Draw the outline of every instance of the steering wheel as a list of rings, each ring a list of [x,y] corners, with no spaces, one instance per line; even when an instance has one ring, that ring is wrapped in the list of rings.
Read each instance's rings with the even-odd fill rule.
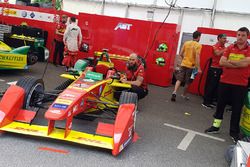
[[[108,69],[113,71],[115,72],[111,72],[110,77],[111,79],[115,79],[120,80],[120,72],[114,67]]]
[[[120,80],[121,76],[119,73],[116,73],[109,78],[114,79]]]

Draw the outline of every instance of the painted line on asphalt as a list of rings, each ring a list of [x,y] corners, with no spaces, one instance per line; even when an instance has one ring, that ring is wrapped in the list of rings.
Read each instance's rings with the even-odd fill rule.
[[[38,150],[45,151],[53,152],[56,153],[67,154],[70,152],[66,150],[61,150],[47,147],[39,147]]]
[[[192,132],[188,132],[181,142],[177,147],[177,148],[181,150],[186,151],[186,150],[194,138],[196,134]]]
[[[209,135],[202,133],[198,132],[188,129],[173,125],[165,123],[164,124],[164,125],[170,127],[180,130],[188,132],[187,135],[186,135],[178,146],[177,148],[185,151],[188,147],[192,141],[194,139],[195,135],[203,136],[204,137],[209,138],[223,142],[225,142],[225,139],[220,138]]]
[[[5,82],[5,80],[1,79],[0,78],[0,82]]]

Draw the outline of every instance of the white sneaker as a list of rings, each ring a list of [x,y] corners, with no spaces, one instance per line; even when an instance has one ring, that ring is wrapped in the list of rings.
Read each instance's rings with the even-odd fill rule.
[[[209,104],[202,103],[202,106],[206,108],[207,109],[213,109],[213,107]]]

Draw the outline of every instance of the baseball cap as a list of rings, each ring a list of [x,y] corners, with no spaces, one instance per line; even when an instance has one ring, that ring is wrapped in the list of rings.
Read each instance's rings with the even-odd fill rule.
[[[226,38],[228,36],[225,34],[219,34],[217,38],[219,39],[222,38]]]

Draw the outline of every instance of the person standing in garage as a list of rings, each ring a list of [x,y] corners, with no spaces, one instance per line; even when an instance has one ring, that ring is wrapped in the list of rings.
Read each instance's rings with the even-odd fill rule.
[[[60,22],[57,26],[55,34],[55,41],[54,39],[55,45],[54,51],[53,64],[56,65],[57,65],[57,60],[59,55],[59,65],[62,65],[63,58],[64,46],[63,38],[66,27],[67,17],[66,15],[62,15],[61,21]]]
[[[204,100],[202,104],[202,106],[209,109],[213,109],[214,106],[213,101],[214,98],[217,98],[218,90],[218,86],[221,74],[222,74],[222,69],[220,65],[219,64],[220,59],[224,52],[226,48],[225,49],[225,44],[227,40],[227,38],[225,34],[219,34],[217,37],[218,42],[214,45],[213,46],[213,54],[211,58],[212,62],[211,61],[211,65],[208,69],[208,71],[206,81],[204,96]]]
[[[239,126],[240,118],[244,101],[247,91],[248,80],[249,76],[250,58],[250,47],[247,41],[249,33],[248,28],[242,26],[237,32],[237,39],[235,43],[226,48],[225,52],[221,58],[219,63],[223,68],[223,72],[220,79],[218,94],[218,101],[216,111],[213,118],[215,118],[211,127],[205,130],[205,133],[218,133],[219,131],[222,120],[225,107],[229,102],[232,106],[232,110],[230,122],[230,135],[235,142],[239,139],[239,135],[240,131]]]
[[[82,40],[82,35],[80,27],[78,26],[76,22],[76,18],[75,17],[71,17],[69,23],[70,23],[67,27],[64,34],[63,39],[64,44],[65,44],[66,50],[68,55],[64,58],[63,63],[66,67],[67,68],[73,67],[77,57],[78,53]]]
[[[182,95],[183,98],[187,100],[190,98],[186,96],[187,92],[187,89],[190,83],[192,82],[191,75],[194,69],[197,68],[199,73],[200,72],[201,72],[200,66],[199,62],[200,64],[200,53],[202,46],[199,42],[201,35],[202,34],[198,31],[195,31],[193,34],[193,40],[187,41],[184,44],[182,48],[180,54],[181,59],[182,57],[181,65],[180,69],[176,75],[176,78],[177,80],[175,84],[174,90],[171,97],[171,101],[176,101],[176,97],[177,91],[179,88],[182,82],[185,82],[185,86],[184,91]]]

